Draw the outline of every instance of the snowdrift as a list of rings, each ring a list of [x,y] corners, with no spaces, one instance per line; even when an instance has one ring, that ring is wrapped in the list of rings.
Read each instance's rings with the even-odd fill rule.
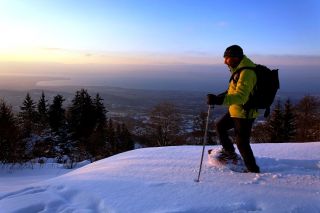
[[[254,144],[253,149],[262,172],[261,174],[244,173],[236,173],[222,167],[215,167],[209,164],[207,156],[205,157],[200,182],[194,182],[198,172],[202,148],[201,146],[182,146],[139,149],[114,156],[88,165],[57,177],[40,182],[26,185],[18,190],[0,192],[0,212],[13,212],[17,213],[40,212],[44,213],[59,212],[135,212],[139,213],[148,212],[183,212],[187,213],[220,212],[303,212],[313,213],[320,212],[320,142],[316,143]],[[208,146],[207,149],[218,149],[220,146]]]

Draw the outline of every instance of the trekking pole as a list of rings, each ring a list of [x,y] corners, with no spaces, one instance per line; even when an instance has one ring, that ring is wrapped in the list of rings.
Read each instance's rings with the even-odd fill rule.
[[[204,132],[203,146],[201,158],[199,169],[199,171],[197,179],[195,179],[195,182],[199,182],[200,178],[201,171],[202,167],[203,160],[205,147],[207,142],[207,136],[209,121],[211,108],[213,108],[213,106],[209,105],[208,107],[208,111],[206,120],[205,133]]]

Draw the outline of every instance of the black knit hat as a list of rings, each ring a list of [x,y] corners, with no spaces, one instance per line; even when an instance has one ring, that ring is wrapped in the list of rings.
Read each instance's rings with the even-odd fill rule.
[[[233,45],[231,46],[230,46],[226,49],[224,53],[224,57],[233,57],[242,58],[243,56],[243,51],[241,47],[237,45]]]

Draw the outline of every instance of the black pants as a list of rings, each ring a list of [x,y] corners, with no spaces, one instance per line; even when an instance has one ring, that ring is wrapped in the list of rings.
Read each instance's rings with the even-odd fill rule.
[[[229,112],[223,116],[217,123],[217,131],[221,144],[226,151],[234,152],[235,149],[231,140],[228,134],[228,130],[234,128],[235,134],[235,142],[242,157],[246,166],[249,171],[255,171],[259,168],[256,164],[255,158],[252,151],[250,144],[250,139],[252,126],[255,119],[231,118]]]

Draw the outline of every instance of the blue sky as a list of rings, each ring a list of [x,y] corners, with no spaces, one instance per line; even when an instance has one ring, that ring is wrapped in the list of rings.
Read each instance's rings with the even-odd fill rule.
[[[93,63],[124,63],[128,61],[169,61],[173,58],[178,59],[173,61],[186,62],[194,60],[200,63],[209,61],[212,56],[220,57],[226,47],[232,44],[238,44],[242,46],[247,54],[255,55],[306,56],[318,57],[320,53],[320,1],[314,0],[272,0],[268,1],[238,0],[114,0],[99,1],[95,0],[49,0],[45,1],[37,0],[1,0],[0,5],[0,25],[2,30],[0,37],[0,60],[5,61],[19,60],[26,61],[48,61],[76,63],[82,61],[87,61]]]

